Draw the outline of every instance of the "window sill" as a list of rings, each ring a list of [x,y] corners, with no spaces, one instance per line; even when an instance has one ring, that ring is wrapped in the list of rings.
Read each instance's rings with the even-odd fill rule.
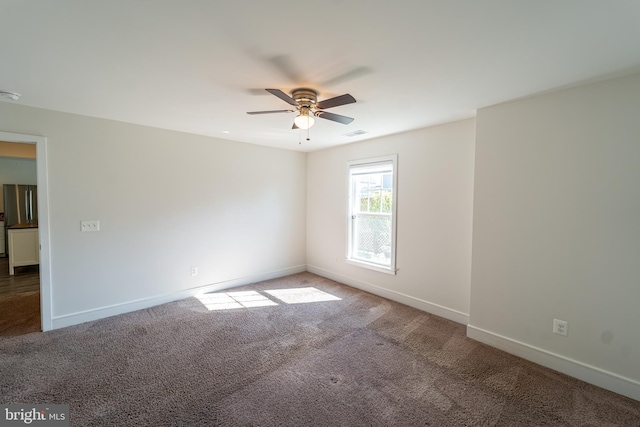
[[[358,260],[352,259],[347,257],[345,260],[346,263],[361,267],[391,275],[396,275],[397,269],[393,268],[388,268]]]

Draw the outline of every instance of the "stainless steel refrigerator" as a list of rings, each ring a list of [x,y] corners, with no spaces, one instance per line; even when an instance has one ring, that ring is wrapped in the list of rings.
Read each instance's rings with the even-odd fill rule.
[[[37,185],[3,184],[4,211],[5,237],[5,248],[8,248],[8,237],[7,228],[18,224],[29,225],[36,227],[38,222],[37,201]]]

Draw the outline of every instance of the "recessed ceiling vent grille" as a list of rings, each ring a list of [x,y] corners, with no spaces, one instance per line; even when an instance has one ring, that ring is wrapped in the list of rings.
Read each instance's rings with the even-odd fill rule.
[[[353,137],[363,135],[369,133],[363,130],[357,130],[352,132],[343,134],[343,136],[349,137]]]

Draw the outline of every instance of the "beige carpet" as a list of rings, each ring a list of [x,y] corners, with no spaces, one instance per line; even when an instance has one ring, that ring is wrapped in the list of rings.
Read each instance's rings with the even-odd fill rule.
[[[61,330],[0,339],[0,403],[63,403],[71,406],[71,425],[78,426],[171,426],[275,426],[425,426],[640,426],[640,402],[617,395],[467,339],[464,326],[307,273],[230,290],[254,293],[235,294],[235,299],[208,298],[205,303],[193,298]],[[338,298],[319,302],[290,303],[328,294]],[[236,306],[240,303],[257,307],[209,311],[205,305],[218,308]],[[269,291],[294,288],[301,292],[274,296]],[[327,294],[315,294],[298,288],[315,288]]]
[[[0,336],[10,336],[21,335],[42,330],[41,329],[40,300],[40,291],[33,291],[4,295],[0,295]]]

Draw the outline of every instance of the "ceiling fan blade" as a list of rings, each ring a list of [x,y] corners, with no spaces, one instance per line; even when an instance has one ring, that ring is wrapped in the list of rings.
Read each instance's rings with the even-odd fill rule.
[[[271,110],[267,111],[259,111],[247,112],[247,114],[252,115],[262,114],[281,113],[287,113],[295,111],[293,110]]]
[[[278,89],[264,89],[267,91],[283,100],[291,105],[296,106],[297,106],[297,104],[295,100],[280,90]]]
[[[292,82],[297,85],[302,83],[306,80],[300,71],[296,67],[293,62],[290,56],[286,55],[277,55],[266,59],[271,64]]]
[[[368,67],[362,66],[358,66],[342,73],[334,76],[324,81],[319,85],[324,86],[329,86],[338,84],[354,79],[364,76],[368,74],[372,73],[372,69]]]
[[[321,118],[330,120],[344,124],[349,124],[355,119],[348,117],[328,112],[321,111],[317,111],[315,114],[316,117],[320,117]]]
[[[317,108],[321,109],[325,109],[343,105],[357,102],[356,101],[355,98],[349,94],[343,95],[328,99],[317,103]]]

